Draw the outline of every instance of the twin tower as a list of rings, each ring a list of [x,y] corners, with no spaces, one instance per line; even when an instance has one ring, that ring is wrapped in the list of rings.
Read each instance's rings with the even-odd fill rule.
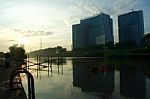
[[[114,44],[113,27],[113,21],[108,14],[101,13],[85,19],[81,20],[80,19],[80,24],[76,24],[72,26],[72,38],[73,50],[83,48],[89,48],[90,46],[101,45]],[[144,36],[144,28],[143,11],[141,10],[137,11],[134,11],[121,15],[118,16],[118,25],[119,31],[118,29],[119,37],[119,42],[121,46],[124,46],[129,45],[135,47],[140,47]]]

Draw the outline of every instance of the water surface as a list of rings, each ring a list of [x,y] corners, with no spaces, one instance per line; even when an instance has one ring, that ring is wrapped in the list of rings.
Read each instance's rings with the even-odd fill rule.
[[[148,61],[136,60],[118,59],[120,60],[106,60],[99,58],[72,58],[70,59],[66,59],[63,64],[59,64],[55,63],[52,66],[52,71],[54,72],[48,72],[48,68],[43,68],[42,71],[38,71],[38,72],[32,69],[29,71],[33,74],[35,82],[35,87],[36,99],[150,99],[150,94],[149,96],[150,90],[150,65]],[[27,93],[27,81],[26,77],[23,77],[23,81],[24,87]],[[36,67],[31,67],[35,69],[38,67],[34,66]]]

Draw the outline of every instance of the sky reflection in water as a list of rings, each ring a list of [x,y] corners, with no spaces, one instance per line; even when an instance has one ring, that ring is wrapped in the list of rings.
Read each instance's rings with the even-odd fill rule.
[[[48,75],[47,71],[40,71],[38,74],[38,78],[37,76],[37,72],[31,70],[32,74],[33,74],[35,79],[36,99],[78,99],[76,98],[83,99],[121,99],[126,99],[130,98],[139,99],[149,99],[150,97],[149,92],[150,94],[150,81],[149,77],[150,71],[150,66],[149,68],[150,63],[148,61],[134,60],[115,60],[111,61],[99,59],[90,59],[86,58],[86,59],[82,58],[84,59],[76,59],[66,60],[66,64],[62,65],[59,65],[59,73],[58,70],[58,66],[57,64],[53,64],[53,72]],[[23,79],[25,90],[27,90],[27,80]],[[47,68],[43,69],[47,70]]]

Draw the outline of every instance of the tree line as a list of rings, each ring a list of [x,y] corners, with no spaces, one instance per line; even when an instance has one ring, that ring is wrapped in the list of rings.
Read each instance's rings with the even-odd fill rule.
[[[42,49],[34,51],[28,53],[30,57],[37,57],[35,56],[40,55],[42,57],[53,56],[54,57],[61,56],[65,56],[67,52],[67,49],[60,46],[56,46],[58,47],[48,48]]]

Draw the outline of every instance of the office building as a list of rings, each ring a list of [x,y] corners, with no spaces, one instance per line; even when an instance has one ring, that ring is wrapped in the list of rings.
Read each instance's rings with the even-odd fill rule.
[[[119,43],[120,43],[122,47],[139,47],[141,46],[142,40],[144,36],[144,26],[143,15],[143,11],[141,10],[137,11],[134,11],[121,15],[118,16],[118,20],[119,32]]]
[[[72,32],[73,36],[71,37],[73,37],[72,41],[73,45],[73,49],[83,48],[87,48],[91,46],[100,45],[105,45],[110,42],[114,43],[113,32],[113,27],[112,23],[113,24],[112,20],[109,15],[102,13],[95,15],[91,17],[90,17],[80,20],[80,24],[76,24],[72,26]]]
[[[73,38],[73,49],[78,48],[87,48],[88,46],[88,44],[89,40],[88,42],[89,37],[88,32],[88,26],[81,24],[77,24],[72,26],[72,30],[73,36],[72,34]]]

